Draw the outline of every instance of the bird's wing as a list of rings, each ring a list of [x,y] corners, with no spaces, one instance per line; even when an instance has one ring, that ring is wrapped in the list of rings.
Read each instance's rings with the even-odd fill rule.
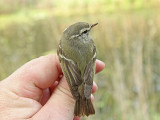
[[[83,79],[81,77],[81,73],[78,68],[76,63],[72,60],[66,57],[66,56],[63,51],[61,47],[61,45],[59,45],[59,48],[57,52],[59,57],[59,61],[60,60],[63,73],[65,76],[70,88],[71,92],[73,96],[76,100],[80,98],[79,97],[78,87],[83,81]]]
[[[90,99],[91,92],[93,83],[93,80],[95,72],[95,67],[96,53],[96,47],[94,46],[93,52],[93,56],[89,63],[87,65],[85,69],[84,76],[84,80],[85,84],[84,89],[84,94],[87,99]]]

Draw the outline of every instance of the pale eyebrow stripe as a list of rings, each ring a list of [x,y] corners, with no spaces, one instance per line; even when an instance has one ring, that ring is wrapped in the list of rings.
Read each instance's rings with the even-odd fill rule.
[[[79,34],[75,34],[77,35],[73,35],[69,38],[74,38],[79,36]]]
[[[89,28],[84,28],[79,32],[81,33],[85,31],[86,30],[90,30],[90,26]]]
[[[72,39],[79,36],[79,35],[86,30],[90,31],[88,30],[90,30],[90,26],[89,28],[82,28],[84,29],[80,30],[80,34],[73,35],[70,37]]]

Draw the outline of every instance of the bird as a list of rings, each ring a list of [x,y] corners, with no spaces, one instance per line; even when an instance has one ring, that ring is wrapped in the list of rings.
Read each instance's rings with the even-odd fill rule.
[[[75,116],[88,116],[96,113],[93,105],[91,101],[91,92],[93,84],[93,80],[95,72],[96,51],[96,47],[89,33],[90,33],[91,29],[99,23],[91,24],[89,24],[85,22],[78,22],[71,25],[67,28],[64,31],[60,40],[59,45],[57,50],[57,54],[61,65],[62,71],[66,79],[70,89],[72,95],[75,100],[74,115]]]

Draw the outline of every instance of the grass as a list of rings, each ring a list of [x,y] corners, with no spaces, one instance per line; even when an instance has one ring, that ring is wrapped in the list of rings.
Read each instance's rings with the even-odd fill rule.
[[[15,70],[26,62],[34,58],[45,54],[49,51],[55,54],[59,40],[64,29],[69,25],[79,21],[85,21],[91,23],[99,22],[99,24],[91,33],[97,48],[97,58],[100,59],[106,63],[106,67],[102,73],[96,75],[95,80],[100,88],[95,95],[95,99],[96,115],[83,119],[98,120],[144,120],[160,120],[160,93],[160,62],[160,37],[159,33],[160,29],[159,20],[160,22],[159,12],[159,8],[156,8],[154,2],[149,5],[143,2],[136,3],[135,7],[131,8],[131,4],[126,2],[120,4],[119,8],[115,8],[116,4],[112,2],[108,3],[110,8],[106,7],[105,1],[101,0],[95,8],[90,6],[92,1],[87,1],[87,3],[75,3],[69,4],[67,8],[58,9],[59,3],[56,3],[55,9],[36,10],[38,9],[24,9],[15,13],[6,14],[0,15],[0,26],[0,79],[4,79]],[[76,7],[74,12],[70,7],[70,5]],[[96,5],[96,1],[93,1],[92,5]]]

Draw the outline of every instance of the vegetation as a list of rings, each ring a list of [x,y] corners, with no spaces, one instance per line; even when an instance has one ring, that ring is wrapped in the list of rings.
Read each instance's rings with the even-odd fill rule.
[[[97,47],[97,58],[105,62],[106,63],[106,67],[103,72],[96,76],[95,80],[100,88],[95,95],[96,115],[86,118],[92,120],[160,120],[160,41],[160,35],[159,33],[160,29],[159,2],[155,0],[113,0],[84,0],[78,1],[70,0],[66,2],[65,0],[36,0],[32,1],[30,0],[21,2],[21,0],[1,0],[0,3],[0,78],[2,80],[26,62],[32,59],[48,53],[56,53],[57,45],[59,42],[63,30],[68,26],[78,21],[85,21],[89,23],[93,23],[98,22],[99,24],[91,33]]]

